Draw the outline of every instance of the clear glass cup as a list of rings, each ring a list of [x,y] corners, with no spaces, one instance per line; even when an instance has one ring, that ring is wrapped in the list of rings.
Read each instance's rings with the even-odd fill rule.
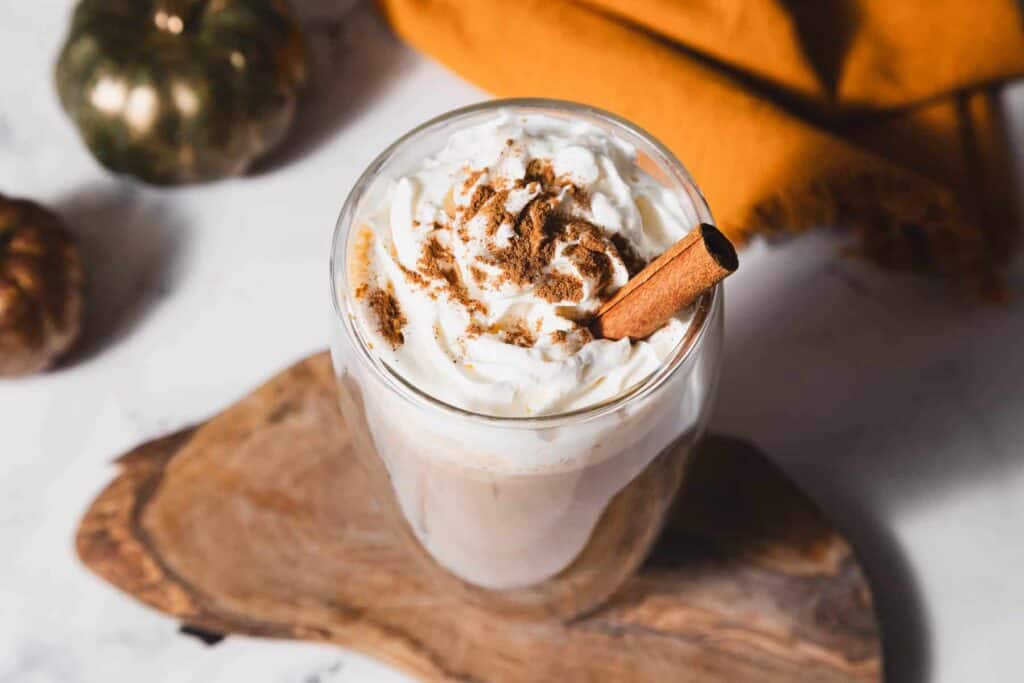
[[[572,618],[597,607],[635,571],[653,545],[683,476],[693,446],[703,432],[717,385],[723,330],[723,293],[720,285],[698,300],[687,333],[663,365],[647,378],[610,401],[565,413],[540,417],[510,418],[476,414],[448,404],[413,387],[374,355],[356,322],[347,271],[350,240],[359,219],[383,201],[389,183],[441,149],[452,133],[490,118],[500,109],[586,121],[635,146],[639,165],[656,180],[677,193],[695,224],[713,222],[707,204],[686,170],[672,154],[648,134],[617,116],[586,106],[553,100],[518,99],[491,101],[450,112],[411,131],[379,155],[358,180],[344,204],[335,230],[331,263],[331,294],[335,312],[331,347],[342,412],[352,433],[352,452],[369,474],[371,493],[392,517],[395,532],[406,536],[408,549],[428,587],[510,614]]]

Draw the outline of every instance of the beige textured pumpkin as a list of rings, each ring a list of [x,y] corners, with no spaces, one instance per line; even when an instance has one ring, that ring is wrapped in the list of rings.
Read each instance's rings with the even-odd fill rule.
[[[0,194],[0,376],[18,376],[40,371],[49,367],[73,346],[80,333],[83,307],[83,271],[78,250],[58,216],[31,201],[11,199]]]

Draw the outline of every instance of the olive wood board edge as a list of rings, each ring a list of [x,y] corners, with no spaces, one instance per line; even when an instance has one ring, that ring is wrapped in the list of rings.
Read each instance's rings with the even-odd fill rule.
[[[424,680],[473,681],[621,680],[626,681],[881,681],[880,634],[869,587],[849,545],[827,523],[818,510],[752,444],[724,437],[710,436],[699,447],[661,537],[641,571],[595,613],[570,621],[514,618],[434,589],[413,568],[403,535],[389,532],[388,520],[366,492],[366,473],[353,462],[348,431],[338,411],[335,382],[326,352],[293,365],[218,416],[200,425],[141,445],[119,459],[120,473],[87,510],[76,536],[77,553],[89,569],[129,595],[202,631],[330,642],[376,657]]]

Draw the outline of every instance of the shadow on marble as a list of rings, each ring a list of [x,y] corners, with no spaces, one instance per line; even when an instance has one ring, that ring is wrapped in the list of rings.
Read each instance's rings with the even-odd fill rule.
[[[927,607],[907,557],[889,526],[859,498],[846,491],[840,480],[834,486],[814,484],[814,496],[853,547],[872,589],[878,621],[881,626],[885,680],[906,683],[927,683],[932,680],[932,636],[928,628]]]
[[[379,15],[373,3],[364,0],[356,2],[342,0],[331,4],[320,0],[296,0],[294,4],[307,33],[311,70],[310,84],[301,101],[291,133],[280,149],[253,169],[254,174],[269,172],[307,156],[331,138],[333,134],[374,103],[375,99],[404,68],[415,63],[414,53],[394,36]]]
[[[775,250],[794,265],[773,282],[766,281],[746,310],[730,311],[721,393],[714,424],[719,429],[736,426],[778,458],[789,472],[828,475],[828,470],[851,475],[850,485],[865,486],[864,495],[894,511],[932,504],[966,486],[991,484],[992,478],[1024,466],[1016,438],[993,426],[1012,425],[1024,409],[1018,374],[1019,342],[1024,336],[1024,259],[1011,272],[1009,286],[1015,300],[1005,305],[983,304],[949,285],[914,276],[885,273],[868,265],[831,256],[824,257],[812,237]]]
[[[948,285],[913,276],[885,273],[865,264],[836,257],[833,238],[812,235],[768,252],[761,263],[776,259],[776,267],[739,274],[761,284],[755,293],[727,303],[727,341],[721,389],[712,428],[746,437],[765,450],[801,487],[852,541],[872,582],[885,635],[886,679],[913,683],[929,680],[930,642],[925,609],[915,573],[891,528],[893,518],[952,502],[967,488],[978,486],[998,502],[1001,483],[1024,465],[1016,436],[1024,433],[1017,425],[1024,408],[1018,373],[1020,339],[1024,339],[1024,263],[1015,264],[1009,285],[1017,300],[1005,306],[983,305]]]
[[[155,304],[167,295],[174,283],[176,267],[186,246],[188,235],[183,222],[176,217],[172,197],[160,196],[156,191],[126,182],[115,181],[85,188],[56,202],[54,206],[65,219],[79,243],[87,276],[87,296],[83,337],[77,348],[57,369],[84,362],[114,346],[131,334],[150,312]]]

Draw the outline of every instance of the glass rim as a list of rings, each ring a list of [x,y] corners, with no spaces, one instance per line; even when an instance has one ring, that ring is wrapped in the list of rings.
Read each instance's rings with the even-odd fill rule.
[[[684,335],[657,369],[624,391],[606,400],[572,410],[536,416],[500,416],[472,411],[449,403],[417,387],[373,353],[355,321],[355,316],[349,309],[347,254],[354,212],[370,182],[401,147],[436,127],[478,113],[509,108],[549,109],[603,120],[628,131],[650,145],[661,157],[694,206],[699,221],[714,224],[707,202],[686,168],[671,151],[646,130],[615,114],[592,106],[564,100],[544,98],[505,98],[488,100],[448,111],[414,127],[390,144],[372,160],[353,185],[343,204],[333,232],[329,268],[332,307],[349,340],[359,350],[360,360],[365,361],[387,388],[414,405],[491,426],[530,429],[558,427],[568,423],[588,421],[618,410],[656,392],[682,367],[703,338],[715,307],[721,305],[722,283],[717,284],[698,299]],[[338,244],[344,237],[345,245]]]

